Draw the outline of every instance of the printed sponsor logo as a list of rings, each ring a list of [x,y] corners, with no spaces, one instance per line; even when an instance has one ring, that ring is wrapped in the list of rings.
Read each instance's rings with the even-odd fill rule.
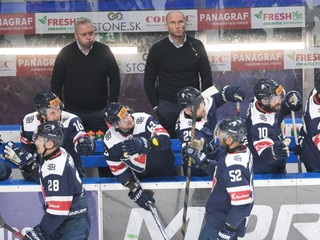
[[[215,10],[217,9],[203,10],[198,10],[198,30],[219,29],[251,29],[251,23],[250,8],[239,8],[237,9],[223,9]]]
[[[231,55],[231,66],[232,70],[252,70],[269,69],[267,70],[276,69],[283,69],[284,62],[283,57],[284,59],[284,53],[282,50],[276,51],[267,51],[253,52],[249,51],[245,52],[232,52]]]
[[[1,14],[0,17],[0,34],[34,34],[35,32],[35,19],[34,14]]]
[[[305,12],[304,7],[282,7],[278,8],[251,8],[252,14],[252,28],[272,28],[293,27],[304,27],[305,23]]]

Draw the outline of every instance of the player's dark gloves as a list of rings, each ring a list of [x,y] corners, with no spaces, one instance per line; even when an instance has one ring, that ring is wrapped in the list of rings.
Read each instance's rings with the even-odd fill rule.
[[[46,239],[43,234],[39,226],[34,227],[33,229],[26,233],[25,238],[24,236],[23,240],[46,240]]]
[[[90,136],[82,136],[78,138],[75,144],[76,151],[81,155],[85,155],[87,156],[94,152],[95,150],[95,144],[94,140],[91,139]]]
[[[126,140],[123,142],[122,149],[123,151],[128,153],[129,155],[133,155],[137,153],[140,154],[145,154],[149,152],[150,148],[150,143],[146,138],[142,137],[133,137],[133,138]]]
[[[135,192],[131,192],[131,190],[128,195],[130,198],[131,199],[137,203],[140,207],[145,209],[146,210],[150,210],[147,203],[155,203],[155,199],[154,199],[152,194],[150,192],[146,191],[145,191],[140,187],[138,187]]]
[[[287,93],[285,100],[285,104],[287,108],[293,111],[299,111],[301,109],[303,100],[299,92],[295,91],[291,91]]]
[[[220,230],[218,233],[217,240],[236,240],[238,239],[235,231],[227,227],[225,227],[221,229]]]
[[[206,154],[198,150],[187,145],[182,149],[182,155],[185,156],[191,157],[193,163],[197,169],[200,169],[210,176],[213,175],[214,169],[215,171],[215,166],[217,165],[217,161],[207,159]]]
[[[35,166],[35,161],[36,161],[32,154],[26,151],[22,148],[19,148],[16,144],[11,141],[10,141],[5,145],[4,149],[4,153],[3,155],[5,159],[6,160],[18,166],[21,171],[24,171],[30,174],[32,173]]]
[[[289,150],[288,146],[284,144],[284,143],[280,141],[276,141],[272,147],[271,148],[273,156],[275,160],[280,160],[288,157],[289,155]]]
[[[222,90],[221,92],[223,100],[226,102],[230,101],[233,102],[241,102],[245,97],[245,92],[241,86],[232,86],[226,85]]]

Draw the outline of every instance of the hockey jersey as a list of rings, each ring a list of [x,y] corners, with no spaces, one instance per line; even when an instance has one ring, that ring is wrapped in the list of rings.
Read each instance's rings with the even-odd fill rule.
[[[306,103],[302,120],[302,126],[299,133],[299,143],[301,147],[300,153],[300,159],[304,164],[308,172],[320,172],[320,113],[320,101],[316,98],[317,92],[315,88],[310,94]]]
[[[248,145],[253,155],[253,171],[256,173],[284,173],[286,165],[286,159],[275,160],[272,153],[272,147],[275,141],[283,141],[284,138],[281,126],[286,110],[282,107],[280,112],[267,112],[260,107],[256,98],[249,105],[246,121],[248,132],[247,136],[248,138]]]
[[[74,161],[76,167],[81,177],[85,177],[85,172],[82,161],[80,157],[75,148],[75,143],[79,137],[86,134],[80,118],[75,115],[65,111],[61,111],[61,119],[60,123],[63,125],[65,132],[65,137],[64,141],[63,146],[71,155]],[[41,161],[41,156],[37,154],[35,145],[32,140],[33,133],[41,123],[41,120],[38,119],[38,111],[27,114],[23,119],[22,124],[20,128],[20,140],[24,149],[33,154],[35,154],[39,164]],[[35,181],[38,177],[33,177]]]
[[[252,155],[248,147],[243,146],[242,150],[231,153],[226,153],[226,151],[221,151],[218,156],[218,163],[214,174],[212,191],[206,203],[206,222],[218,231],[222,228],[226,226],[226,223],[235,228],[238,237],[242,237],[245,235],[246,227],[246,218],[250,215],[253,205],[254,196],[253,195],[253,180],[252,163],[253,165]]]
[[[203,149],[197,149],[204,151],[208,159],[215,159],[218,152],[218,148],[215,143],[214,130],[217,123],[217,109],[226,102],[222,99],[221,92],[210,97],[204,98],[205,109],[207,113],[205,117],[196,120],[195,129],[195,141],[202,139],[204,140],[204,144]],[[183,110],[182,110],[177,120],[176,127],[176,134],[183,147],[190,143],[192,124],[192,118],[186,116]],[[207,174],[203,171],[192,166],[191,171],[191,176],[206,176]],[[187,158],[184,158],[184,169],[186,172],[187,164]]]
[[[114,127],[110,127],[106,133],[104,139],[104,155],[107,163],[113,175],[118,177],[125,173],[130,173],[130,169],[134,170],[139,178],[162,176],[170,176],[174,175],[174,157],[168,132],[150,115],[145,113],[133,113],[132,116],[134,120],[134,127],[132,133],[126,135],[118,131]],[[150,140],[153,136],[157,136],[159,143],[159,147],[151,148],[148,154],[135,154],[131,156],[126,154],[122,149],[122,142],[133,137],[143,137]]]
[[[45,204],[45,213],[39,225],[42,231],[49,236],[53,236],[61,224],[65,221],[72,221],[72,218],[75,214],[87,214],[87,203],[85,193],[78,171],[76,171],[72,157],[62,147],[56,151],[45,157],[45,160],[41,166],[39,171],[43,197]],[[77,224],[77,219],[74,224]],[[69,220],[68,216],[71,217]]]

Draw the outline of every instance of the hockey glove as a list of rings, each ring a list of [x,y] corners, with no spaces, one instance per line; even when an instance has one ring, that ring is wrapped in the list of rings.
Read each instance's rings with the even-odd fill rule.
[[[149,210],[148,203],[152,204],[155,203],[155,198],[154,200],[153,195],[146,191],[145,191],[140,187],[139,187],[135,190],[137,191],[132,192],[130,191],[128,195],[130,198],[132,200],[138,204],[141,208],[143,208],[148,211]]]
[[[206,154],[191,147],[187,145],[188,146],[183,147],[182,151],[184,156],[185,155],[186,155],[192,158],[192,161],[196,168],[199,169],[206,171],[208,167],[208,165],[213,165],[213,167],[217,165],[217,161],[207,159]]]
[[[301,109],[302,105],[302,98],[299,92],[295,91],[290,91],[286,96],[285,100],[285,104],[287,108],[293,111],[299,111]]]
[[[81,155],[85,155],[87,156],[91,154],[95,151],[95,142],[88,136],[82,136],[78,138],[75,144],[75,148],[77,152]]]
[[[26,233],[25,238],[24,236],[23,240],[46,240],[46,239],[43,234],[39,226],[34,227],[33,229]]]
[[[275,160],[279,160],[287,158],[289,155],[289,150],[288,146],[284,144],[284,143],[280,141],[276,141],[271,148],[273,156]]]
[[[235,231],[229,228],[229,227],[225,227],[221,229],[220,230],[218,233],[217,240],[236,240],[238,239]]]
[[[226,85],[222,90],[221,95],[222,93],[222,97],[225,102],[231,101],[232,102],[241,102],[245,97],[245,93],[242,87],[240,86],[232,86]]]
[[[131,156],[137,153],[140,154],[145,154],[149,152],[150,148],[150,144],[148,140],[146,138],[142,137],[133,137],[133,138],[126,140],[123,142],[122,149],[123,151],[128,153]]]
[[[5,145],[4,149],[4,153],[3,155],[6,160],[18,166],[20,170],[27,172],[28,174],[33,172],[34,167],[35,159],[32,155],[32,154],[19,147],[14,143],[10,141]]]

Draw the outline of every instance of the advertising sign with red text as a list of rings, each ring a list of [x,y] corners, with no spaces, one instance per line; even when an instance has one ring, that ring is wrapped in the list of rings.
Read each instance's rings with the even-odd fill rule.
[[[285,62],[284,69],[309,69],[320,68],[320,48],[311,48],[313,49],[299,50],[286,50],[285,53]]]
[[[305,10],[303,6],[293,6],[291,7],[282,7],[260,8],[251,8],[252,27],[253,29],[260,28],[288,28],[305,27]]]

